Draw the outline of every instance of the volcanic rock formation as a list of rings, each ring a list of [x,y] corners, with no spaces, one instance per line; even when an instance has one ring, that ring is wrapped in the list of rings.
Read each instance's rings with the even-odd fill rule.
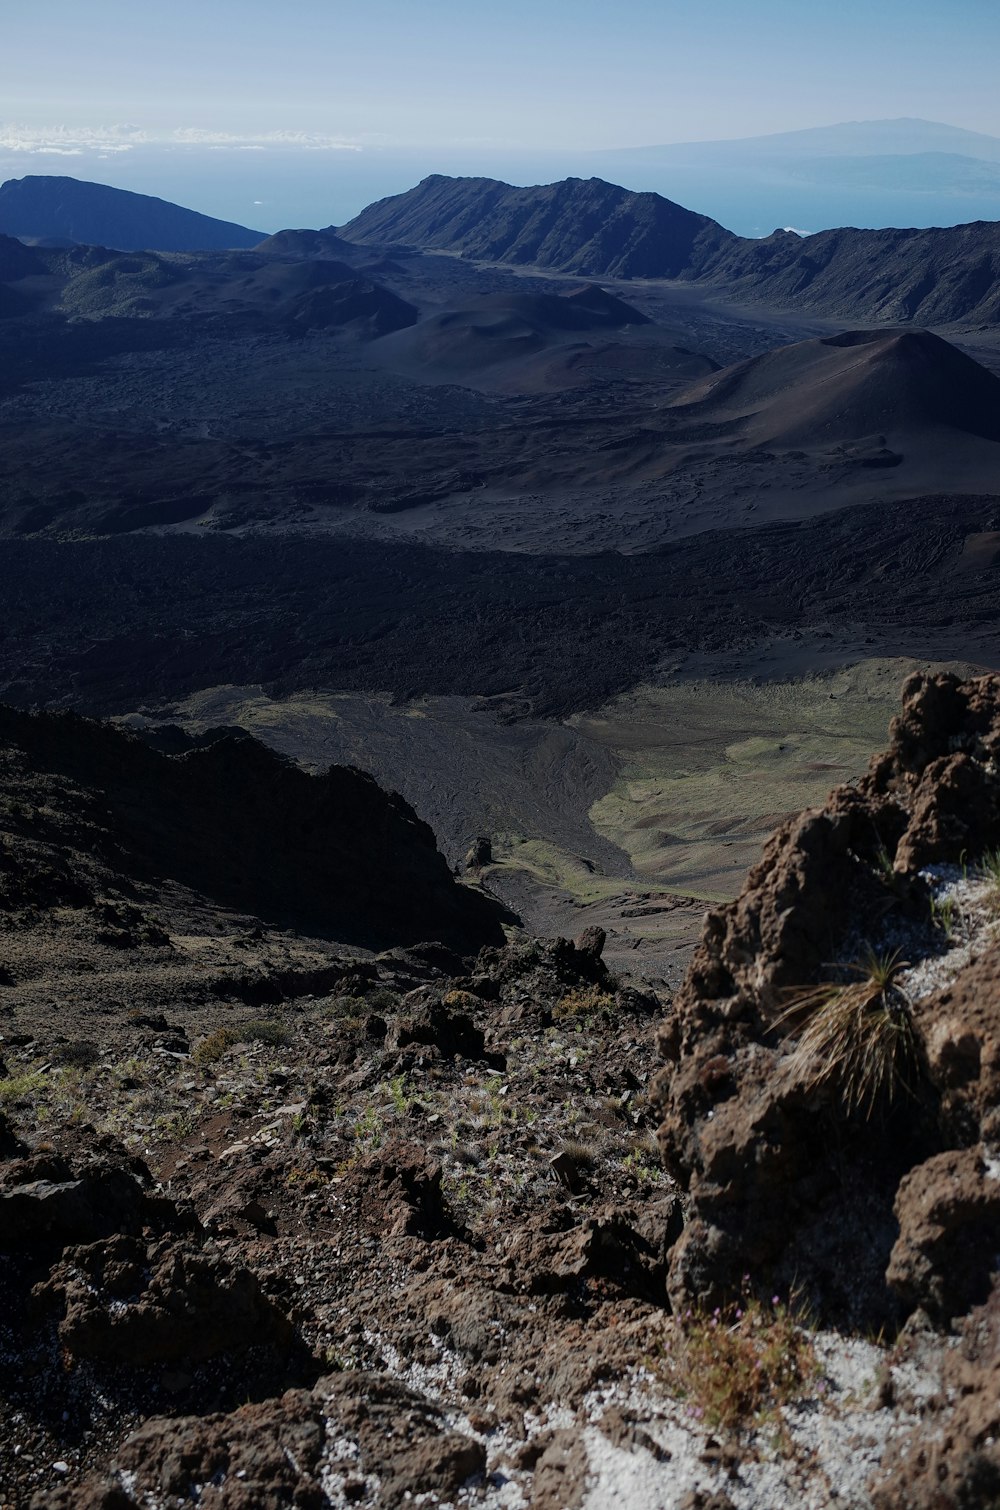
[[[1000,999],[989,857],[1000,840],[1000,677],[920,676],[908,681],[890,745],[856,786],[837,787],[823,810],[808,811],[777,830],[737,901],[709,914],[700,948],[659,1040],[670,1065],[657,1080],[663,1159],[688,1191],[688,1224],[671,1257],[669,1291],[675,1306],[737,1288],[747,1272],[765,1284],[799,1285],[820,1314],[846,1320],[902,1318],[918,1306],[945,1322],[986,1298],[1000,1236],[1000,1188],[992,1174],[997,1156],[995,1100]],[[940,889],[955,867],[976,867],[987,856],[981,896],[953,904],[966,909],[964,950],[940,928]]]

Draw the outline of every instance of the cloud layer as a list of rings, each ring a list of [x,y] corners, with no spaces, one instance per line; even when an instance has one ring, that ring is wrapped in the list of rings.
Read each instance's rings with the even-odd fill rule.
[[[124,124],[95,128],[55,127],[33,127],[0,122],[0,151],[46,156],[81,156],[89,153],[118,154],[149,146],[182,149],[192,147],[226,150],[252,150],[257,151],[289,149],[322,152],[359,152],[363,149],[355,142],[315,133],[284,130],[252,134],[242,134],[189,127],[153,129]]]

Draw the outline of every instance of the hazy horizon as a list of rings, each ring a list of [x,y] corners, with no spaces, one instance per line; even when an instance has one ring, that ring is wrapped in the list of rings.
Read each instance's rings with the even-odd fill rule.
[[[855,121],[927,118],[988,135],[1000,134],[993,63],[1000,47],[1000,10],[983,0],[955,0],[946,15],[935,0],[845,0],[833,11],[819,12],[791,0],[715,0],[696,9],[680,0],[622,0],[615,8],[590,0],[514,0],[489,11],[452,0],[373,0],[361,10],[340,0],[299,0],[278,17],[266,0],[178,0],[165,11],[134,7],[132,0],[54,0],[6,15],[0,71],[4,119],[0,124],[0,178],[60,172],[162,197],[257,228],[342,223],[375,198],[404,190],[430,172],[482,174],[527,183],[593,173],[666,194],[749,235],[765,234],[779,223],[944,223],[1000,216],[1000,183],[896,186],[891,216],[879,219],[885,185],[859,185],[832,194],[809,184],[645,173],[633,164],[630,180],[601,165],[598,154],[666,144],[731,140]]]

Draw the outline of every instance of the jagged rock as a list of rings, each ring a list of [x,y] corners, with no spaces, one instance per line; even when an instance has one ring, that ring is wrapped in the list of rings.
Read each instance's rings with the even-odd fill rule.
[[[533,1510],[574,1510],[583,1503],[587,1483],[588,1457],[583,1433],[577,1428],[558,1428],[547,1434],[535,1466],[532,1497]]]
[[[913,1013],[919,1048],[910,1094],[880,1108],[878,1131],[842,1097],[836,1074],[811,1076],[790,1052],[796,1032],[782,1016],[791,991],[813,985],[850,938],[869,939],[889,915],[916,923],[928,914],[927,892],[918,870],[931,862],[974,860],[1000,837],[1000,677],[916,676],[907,679],[888,751],[876,757],[857,786],[835,788],[823,809],[804,812],[777,830],[735,901],[710,913],[692,967],[657,1038],[666,1066],[654,1083],[652,1097],[661,1114],[660,1147],[667,1167],[688,1191],[688,1226],[671,1255],[669,1291],[675,1305],[735,1291],[746,1271],[774,1286],[796,1281],[827,1315],[872,1319],[936,1294],[935,1239],[916,1219],[918,1176],[909,1187],[903,1206],[914,1215],[913,1252],[905,1244],[894,1254],[895,1298],[886,1286],[885,1271],[896,1236],[893,1203],[903,1177],[954,1141],[976,1143],[996,1103],[1000,1071],[1000,965],[993,949],[944,991],[919,1003]],[[955,1295],[935,1301],[937,1311],[976,1299],[976,1288],[957,1281]],[[960,1200],[952,1216],[939,1209],[944,1248],[952,1219],[961,1225]]]
[[[474,1061],[485,1057],[485,1039],[483,1031],[476,1027],[468,1015],[451,1009],[443,1003],[439,994],[430,989],[418,989],[405,997],[401,1004],[406,1013],[391,1024],[386,1035],[386,1048],[392,1051],[399,1051],[413,1045],[437,1048],[445,1057],[457,1056]]]
[[[64,1313],[58,1327],[60,1341],[68,1351],[79,1358],[138,1367],[167,1362],[195,1362],[224,1353],[239,1353],[251,1346],[287,1350],[294,1339],[290,1324],[262,1293],[256,1277],[209,1247],[201,1248],[187,1240],[166,1239],[149,1247],[141,1238],[119,1236],[68,1251],[63,1262],[34,1293],[41,1304],[62,1306]]]
[[[680,1230],[682,1218],[679,1198],[671,1197],[643,1206],[606,1206],[578,1223],[561,1207],[528,1219],[512,1236],[502,1259],[505,1287],[527,1294],[548,1294],[563,1291],[582,1278],[599,1276],[613,1281],[627,1292],[661,1294],[668,1250]]]
[[[18,1139],[9,1121],[4,1115],[0,1113],[0,1158],[5,1159],[13,1158],[25,1152],[25,1145]]]
[[[892,1252],[887,1273],[888,1282],[910,1307],[920,1306],[934,1318],[946,1322],[986,1299],[1000,1250],[1000,1161],[990,1158],[982,1148],[953,1150],[935,1156],[909,1173],[901,1182],[894,1206],[901,1230]]]
[[[106,945],[161,945],[167,936],[127,900],[136,877],[179,881],[217,902],[286,924],[291,919],[355,944],[420,946],[430,936],[468,953],[503,939],[503,907],[481,891],[457,884],[429,829],[401,797],[382,791],[373,778],[353,768],[335,767],[313,776],[248,735],[227,730],[207,743],[190,740],[184,754],[163,754],[127,730],[65,713],[30,714],[0,705],[0,753],[6,781],[55,813],[43,822],[31,819],[0,853],[0,907],[92,905]]]
[[[37,1155],[9,1163],[0,1170],[0,1251],[17,1251],[90,1242],[113,1233],[139,1233],[147,1226],[158,1230],[191,1225],[190,1218],[181,1215],[173,1202],[150,1194],[151,1176],[139,1160],[127,1160],[128,1166],[95,1161],[75,1174],[67,1160],[51,1155]]]
[[[949,986],[916,1004],[915,1016],[924,1043],[929,1072],[941,1096],[941,1116],[955,1141],[974,1143],[983,1124],[1000,1105],[1000,945],[993,944],[978,958],[972,961]]]
[[[578,954],[592,966],[597,964],[601,959],[606,941],[606,930],[598,926],[592,926],[586,928],[577,938],[574,942],[574,947]]]
[[[359,1160],[351,1169],[338,1190],[338,1199],[357,1206],[359,1220],[366,1229],[387,1237],[410,1235],[426,1237],[439,1235],[449,1227],[441,1190],[441,1168],[419,1144],[395,1141]]]
[[[481,836],[475,839],[464,859],[463,866],[466,871],[477,872],[493,863],[493,857],[491,840],[487,837]]]
[[[874,1510],[989,1510],[1000,1501],[1000,1289],[995,1285],[985,1305],[972,1311],[964,1324],[959,1348],[946,1354],[942,1366],[940,1391],[922,1408],[919,1423],[892,1444],[872,1487]]]

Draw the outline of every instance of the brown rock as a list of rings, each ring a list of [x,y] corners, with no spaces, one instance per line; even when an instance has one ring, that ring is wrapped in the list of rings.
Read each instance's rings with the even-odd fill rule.
[[[109,1473],[94,1476],[80,1488],[55,1491],[44,1498],[44,1510],[132,1510],[155,1501],[164,1510],[181,1510],[196,1501],[203,1510],[286,1510],[291,1504],[305,1510],[321,1510],[343,1491],[343,1498],[377,1503],[389,1510],[426,1495],[429,1503],[451,1502],[467,1480],[484,1471],[486,1453],[478,1441],[448,1428],[439,1410],[400,1384],[380,1376],[346,1372],[320,1381],[313,1391],[293,1390],[279,1398],[221,1415],[149,1420],[126,1441]]]
[[[874,1510],[989,1510],[1000,1501],[1000,1292],[995,1285],[986,1304],[965,1320],[959,1349],[944,1356],[940,1393],[927,1404],[916,1427],[891,1446],[872,1486]]]
[[[383,1237],[409,1235],[433,1237],[447,1230],[449,1224],[441,1191],[442,1169],[419,1144],[397,1140],[359,1160],[338,1188],[339,1199],[356,1206],[359,1220],[366,1229]]]
[[[559,1428],[550,1434],[536,1463],[530,1504],[532,1510],[574,1510],[582,1504],[586,1488],[588,1457],[582,1432],[574,1428]]]
[[[69,1250],[64,1261],[35,1292],[39,1301],[61,1304],[64,1313],[58,1327],[61,1344],[76,1357],[137,1367],[170,1362],[195,1362],[224,1353],[239,1353],[254,1345],[287,1350],[294,1338],[290,1324],[261,1292],[257,1279],[247,1270],[234,1265],[210,1247],[200,1248],[188,1240],[164,1240],[149,1248],[143,1239],[118,1236],[98,1243]]]
[[[934,1319],[946,1322],[986,1299],[1000,1248],[1000,1166],[979,1148],[948,1151],[926,1161],[902,1179],[894,1206],[901,1230],[891,1255],[886,1280],[910,1307],[920,1306]]]

